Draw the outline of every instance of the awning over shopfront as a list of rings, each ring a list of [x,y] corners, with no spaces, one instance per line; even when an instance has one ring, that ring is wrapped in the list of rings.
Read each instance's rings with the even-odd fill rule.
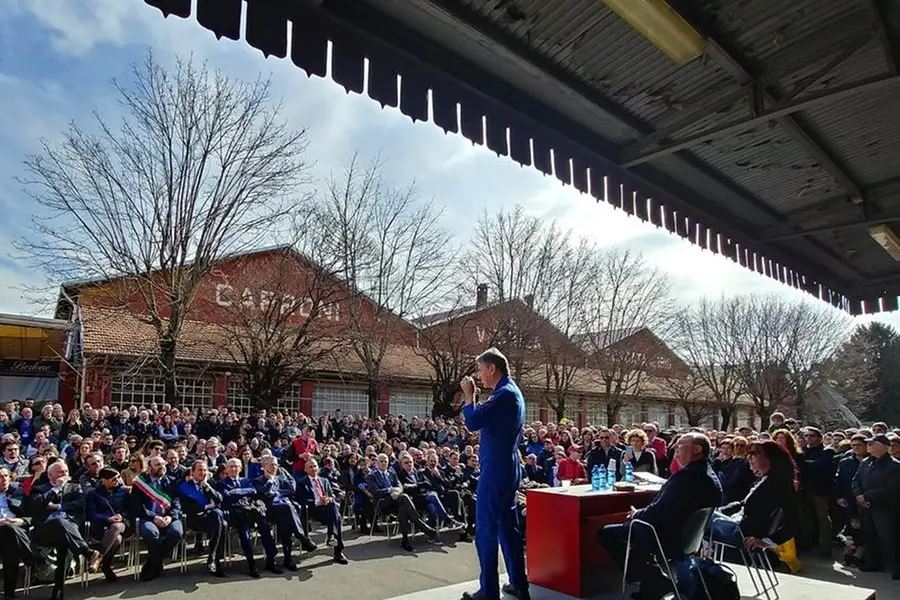
[[[67,322],[59,320],[0,314],[0,402],[31,399],[37,401],[58,399],[61,366],[66,354],[66,348],[69,335],[69,326]]]
[[[191,16],[217,36],[244,40],[267,56],[287,58],[311,76],[329,76],[349,92],[364,93],[384,106],[396,107],[414,121],[427,121],[544,173],[704,248],[855,314],[897,310],[900,293],[900,239],[893,227],[900,219],[900,71],[900,2],[881,0],[760,0],[753,2],[718,0],[628,2],[601,0],[143,0],[168,15]],[[680,19],[678,28],[654,32],[627,20],[629,9],[637,5],[653,19]],[[691,53],[676,59],[662,49],[687,36]]]

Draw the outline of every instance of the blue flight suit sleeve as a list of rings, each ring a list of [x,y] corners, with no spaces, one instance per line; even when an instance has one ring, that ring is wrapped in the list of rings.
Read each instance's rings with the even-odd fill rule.
[[[466,427],[471,430],[480,430],[484,428],[488,422],[494,419],[503,412],[502,407],[505,394],[493,395],[485,401],[478,404],[473,403],[469,403],[464,406],[463,411]]]

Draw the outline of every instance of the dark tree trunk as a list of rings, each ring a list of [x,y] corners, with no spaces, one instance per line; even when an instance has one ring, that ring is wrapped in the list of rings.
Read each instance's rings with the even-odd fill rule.
[[[617,423],[619,411],[619,408],[615,406],[611,403],[607,401],[606,407],[607,423],[607,427],[612,427]]]
[[[457,407],[455,404],[459,390],[459,385],[456,383],[443,385],[439,388],[433,389],[433,400],[432,417],[448,417],[450,418],[458,416],[462,408],[462,402]]]
[[[723,431],[728,431],[729,428],[733,419],[733,415],[734,411],[733,407],[729,406],[720,406],[720,412],[721,420],[720,429]]]
[[[374,380],[369,380],[367,386],[368,408],[369,418],[374,418],[378,416],[378,409],[380,397],[380,386],[378,382]]]
[[[759,416],[761,421],[760,425],[761,430],[766,429],[771,425],[771,415],[776,411],[768,405],[759,404],[756,408],[757,415]]]
[[[167,337],[161,337],[159,343],[160,347],[159,356],[163,372],[164,386],[164,401],[173,407],[177,406],[179,398],[176,377],[176,343],[174,339]]]
[[[798,421],[802,422],[806,420],[807,415],[805,398],[805,394],[801,391],[798,390],[796,394],[795,401],[795,408]]]

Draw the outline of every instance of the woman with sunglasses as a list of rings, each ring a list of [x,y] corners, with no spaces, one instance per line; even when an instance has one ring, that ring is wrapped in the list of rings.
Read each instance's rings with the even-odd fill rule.
[[[795,466],[786,450],[774,441],[762,441],[752,445],[748,453],[750,467],[758,479],[744,499],[730,503],[713,514],[710,524],[714,540],[737,546],[743,545],[749,549],[765,546],[765,537],[779,545],[794,537],[794,526],[797,521],[796,496],[794,492]]]

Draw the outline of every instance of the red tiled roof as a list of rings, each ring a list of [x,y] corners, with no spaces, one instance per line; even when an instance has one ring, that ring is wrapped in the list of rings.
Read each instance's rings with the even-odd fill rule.
[[[84,351],[86,355],[97,355],[136,358],[154,356],[158,351],[157,336],[152,325],[127,311],[85,307],[82,311],[84,327]],[[233,365],[235,361],[227,346],[228,341],[233,334],[221,326],[194,321],[185,321],[176,356],[179,361],[199,362],[207,364]],[[387,378],[416,380],[426,384],[433,375],[432,369],[422,352],[411,346],[391,344],[386,347],[382,363],[381,376]],[[318,370],[323,373],[333,373],[345,378],[358,380],[366,375],[363,363],[347,343],[336,343],[331,352],[321,359]],[[575,373],[570,390],[573,396],[582,395],[597,399],[601,388],[597,373],[588,368],[581,368]],[[657,377],[647,377],[640,387],[640,397],[665,399],[671,396],[662,379]],[[525,389],[540,390],[544,385],[544,371],[541,365],[527,373],[521,383]]]
[[[144,357],[156,355],[159,347],[155,330],[151,324],[128,311],[84,307],[82,311],[84,327],[84,351],[86,355],[101,355],[125,357]],[[228,345],[233,333],[222,326],[194,321],[185,321],[177,349],[177,360],[219,364],[233,364],[239,353],[230,351]],[[382,364],[381,375],[386,377],[428,380],[431,373],[430,364],[411,346],[391,344],[385,349]],[[336,343],[328,356],[321,358],[319,371],[357,377],[365,374],[363,363],[347,344]]]

